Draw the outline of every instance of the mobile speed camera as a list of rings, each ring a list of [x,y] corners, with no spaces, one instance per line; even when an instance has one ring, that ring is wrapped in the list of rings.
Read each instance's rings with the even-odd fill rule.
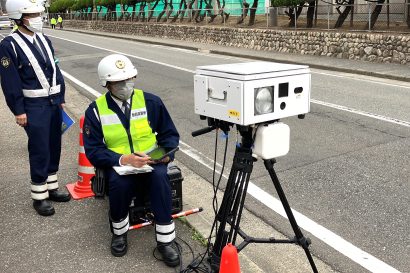
[[[197,67],[194,81],[195,113],[207,117],[225,121],[233,124],[246,125],[258,124],[292,116],[302,115],[308,113],[310,109],[311,74],[308,66],[266,62],[249,62],[243,63],[203,66]]]

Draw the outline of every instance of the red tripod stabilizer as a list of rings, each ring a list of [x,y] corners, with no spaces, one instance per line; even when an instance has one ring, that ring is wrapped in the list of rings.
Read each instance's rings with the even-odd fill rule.
[[[202,207],[198,207],[200,208],[196,208],[189,210],[185,211],[175,214],[172,215],[172,219],[175,219],[180,217],[187,216],[193,214],[198,213],[204,210],[203,209]],[[146,226],[154,224],[153,223],[153,221],[149,221],[135,225],[129,227],[129,230],[132,230],[141,228]]]

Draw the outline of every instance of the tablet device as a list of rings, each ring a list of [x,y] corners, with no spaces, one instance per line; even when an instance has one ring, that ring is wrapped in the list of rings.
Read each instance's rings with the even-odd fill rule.
[[[152,151],[147,153],[148,157],[149,155],[153,161],[160,161],[171,154],[179,150],[179,147],[173,148],[157,147]]]

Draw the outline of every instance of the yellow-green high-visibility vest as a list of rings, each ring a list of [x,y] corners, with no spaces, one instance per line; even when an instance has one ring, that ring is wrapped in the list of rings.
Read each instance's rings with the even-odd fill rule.
[[[133,152],[143,152],[147,153],[157,147],[156,137],[151,128],[148,121],[147,112],[144,95],[142,90],[134,89],[134,93],[132,97],[130,123],[129,136],[126,129],[121,122],[117,114],[108,107],[106,95],[99,97],[96,101],[102,127],[104,138],[107,148],[119,154],[129,154]],[[133,151],[131,149],[131,144],[133,148]]]

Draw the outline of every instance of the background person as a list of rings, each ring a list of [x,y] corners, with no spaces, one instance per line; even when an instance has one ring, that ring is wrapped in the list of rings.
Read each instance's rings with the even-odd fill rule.
[[[16,123],[24,128],[28,137],[28,145],[31,181],[31,194],[34,209],[41,215],[48,216],[55,213],[54,207],[50,201],[65,202],[70,200],[70,194],[58,191],[57,172],[59,168],[61,149],[61,131],[62,117],[61,110],[64,104],[65,86],[63,76],[54,61],[54,51],[50,40],[41,33],[43,23],[41,14],[45,9],[31,0],[7,0],[6,5],[9,18],[15,21],[19,28],[0,42],[0,63],[1,85],[8,106],[15,116]]]
[[[63,29],[63,20],[61,16],[59,14],[57,20],[57,21],[59,25],[60,29]]]
[[[55,29],[57,22],[57,21],[54,16],[53,16],[50,21],[51,28],[54,29]]]
[[[172,201],[171,188],[167,172],[167,164],[171,157],[164,158],[162,162],[154,163],[146,154],[158,146],[171,148],[179,146],[179,135],[167,110],[160,98],[152,94],[134,88],[134,79],[137,75],[137,70],[127,57],[117,54],[113,54],[102,59],[98,66],[98,74],[102,85],[110,91],[100,97],[89,106],[85,113],[84,132],[84,146],[87,157],[95,167],[104,169],[109,183],[110,221],[112,234],[111,247],[111,253],[115,256],[122,256],[126,254],[128,246],[127,241],[127,233],[129,226],[129,207],[131,200],[135,195],[137,185],[142,186],[148,189],[151,205],[151,209],[154,215],[157,249],[161,253],[163,261],[169,266],[176,266],[180,263],[179,256],[174,244],[175,234],[175,225],[171,218]],[[112,168],[116,166],[130,165],[136,167],[141,167],[149,163],[154,168],[152,172],[142,174],[120,175]]]

